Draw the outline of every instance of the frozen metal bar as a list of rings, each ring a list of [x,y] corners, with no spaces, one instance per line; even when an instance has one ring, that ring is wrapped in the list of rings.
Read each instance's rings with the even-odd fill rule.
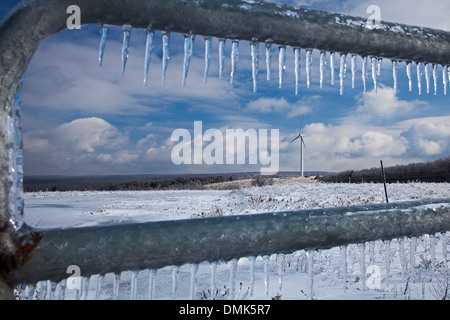
[[[82,276],[112,272],[119,273],[126,270],[157,269],[165,266],[217,261],[221,259],[229,260],[247,256],[269,255],[276,253],[291,253],[298,250],[325,249],[355,243],[418,236],[425,234],[433,234],[450,230],[450,199],[335,208],[210,218],[155,222],[134,224],[125,224],[61,230],[35,230],[41,234],[42,238],[28,262],[19,269],[11,272],[7,275],[7,280],[12,283],[35,283],[41,280],[58,281],[68,277],[67,268],[71,265],[79,265]]]

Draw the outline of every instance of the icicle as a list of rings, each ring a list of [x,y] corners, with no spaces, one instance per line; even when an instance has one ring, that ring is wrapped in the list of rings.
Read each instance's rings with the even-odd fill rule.
[[[82,278],[81,289],[80,296],[80,300],[86,300],[87,298],[89,283],[89,278],[85,277]]]
[[[437,66],[435,63],[433,66],[433,73],[434,89],[434,95],[437,95],[437,76],[438,78],[437,73]]]
[[[363,59],[362,70],[362,78],[363,82],[364,94],[366,94],[367,86],[366,84],[367,80],[367,71],[368,57],[364,57]]]
[[[356,55],[352,55],[351,59],[351,63],[352,81],[352,89],[356,88],[355,87],[355,82],[357,67],[357,57]]]
[[[333,52],[331,52],[330,55],[330,60],[331,76],[331,85],[334,86],[335,74],[335,70],[334,57],[335,53]]]
[[[397,92],[398,86],[398,61],[394,60],[395,61],[392,61],[393,67],[393,71],[394,87],[394,91]]]
[[[406,261],[404,243],[404,238],[400,238],[398,239],[399,245],[399,254],[400,262],[402,270],[402,274],[404,281],[406,278]]]
[[[138,273],[137,271],[133,271],[131,277],[131,281],[130,296],[130,300],[136,300],[137,294],[137,279]]]
[[[230,293],[230,297],[229,295],[230,300],[236,299],[235,298],[235,284],[236,276],[237,264],[237,260],[235,259],[233,259],[228,262],[228,265],[230,273],[229,283]]]
[[[430,75],[429,64],[427,64],[429,63],[425,64],[425,72],[426,86],[427,94],[431,93],[430,92]]]
[[[381,75],[382,63],[383,59],[382,58],[378,58],[377,65],[377,76],[380,77]]]
[[[286,47],[282,46],[280,46],[279,49],[279,88],[282,88],[283,83],[283,79],[286,66],[285,64],[286,60]]]
[[[144,86],[147,86],[148,80],[149,67],[150,65],[152,52],[153,50],[154,32],[150,30],[147,30],[146,47],[145,54],[145,58],[144,77]]]
[[[152,300],[154,299],[155,291],[155,282],[157,271],[153,269],[151,269],[149,273],[149,278],[148,295],[148,300]]]
[[[313,270],[314,266],[314,250],[309,250],[307,251],[308,269],[308,291],[309,289],[308,296],[308,300],[312,300],[314,295],[313,285],[314,283],[314,274]]]
[[[238,60],[239,56],[239,41],[237,40],[233,40],[232,43],[231,62],[231,72],[230,83],[232,84],[234,79],[234,75],[235,73]]]
[[[430,235],[430,258],[431,264],[430,262],[431,267],[431,270],[434,271],[435,263],[435,243],[436,239],[435,235]]]
[[[255,262],[256,258],[254,257],[248,257],[248,258],[250,261],[250,297],[253,297],[253,293],[255,278]]]
[[[103,57],[106,44],[107,37],[108,31],[110,27],[109,25],[102,25],[101,28],[101,38],[99,52],[99,66],[102,66],[103,61]]]
[[[408,62],[406,68],[407,66],[407,75],[409,82],[409,91],[412,92],[412,83],[411,66],[411,62]]]
[[[46,291],[45,300],[52,300],[53,298],[53,285],[51,281],[49,280],[47,280],[46,283]]]
[[[347,285],[347,246],[342,246],[340,247],[341,257],[341,275],[343,283],[344,293],[346,293]]]
[[[326,52],[322,51],[320,53],[320,67],[319,65],[320,71],[320,89],[322,89],[323,88],[324,72],[326,61]]]
[[[447,95],[448,83],[449,80],[447,78],[447,73],[449,72],[448,67],[449,66],[444,66],[443,71],[443,81],[444,91],[444,95]]]
[[[306,53],[306,68],[307,84],[307,88],[311,87],[310,86],[311,77],[312,65],[312,50],[307,50]]]
[[[210,265],[210,291],[211,293],[210,300],[212,300],[215,298],[216,284],[216,274],[217,262],[212,262]]]
[[[96,284],[95,296],[95,300],[100,300],[100,296],[103,285],[103,276],[98,274]],[[131,297],[134,301],[136,299],[132,297]]]
[[[225,60],[225,49],[226,39],[220,39],[219,42],[219,79],[222,79],[223,75],[224,66]]]
[[[163,49],[162,68],[162,85],[165,85],[166,79],[167,68],[170,57],[170,32],[163,32],[162,35]]]
[[[177,289],[178,283],[178,275],[180,268],[179,266],[172,266],[172,300],[176,299],[175,298],[175,294]]]
[[[193,53],[193,49],[194,35],[185,35],[184,38],[184,52],[183,69],[182,86],[185,87],[189,69],[189,67],[191,58]]]
[[[266,77],[267,81],[270,81],[271,77],[271,51],[272,43],[271,41],[267,41],[265,42],[266,50]]]
[[[277,257],[277,269],[279,286],[279,290],[278,294],[281,295],[282,291],[283,273],[284,273],[283,268],[284,270],[284,254],[278,254]]]
[[[410,270],[411,272],[413,277],[413,281],[416,281],[415,276],[415,271],[416,257],[417,239],[416,237],[412,237],[410,243]]]
[[[385,248],[385,265],[386,273],[385,282],[385,286],[387,287],[389,286],[390,268],[390,258],[391,260],[390,245],[391,241],[390,240],[386,240],[385,242],[384,240]]]
[[[123,31],[123,35],[122,54],[122,69],[121,74],[124,75],[125,71],[126,64],[128,59],[129,53],[130,37],[132,28],[131,25],[125,25],[122,27]]]
[[[378,79],[377,72],[377,59],[373,57],[371,58],[372,66],[372,77],[374,85],[375,93],[377,93],[378,84],[377,83],[377,77]]]
[[[252,66],[252,70],[253,88],[253,92],[257,92],[257,83],[259,64],[259,46],[257,42],[252,40],[251,45],[251,50]]]
[[[301,49],[299,48],[294,48],[294,64],[295,82],[295,94],[298,95],[299,84],[300,80],[300,55]]]
[[[448,237],[446,232],[445,232],[441,234],[442,248],[443,256],[445,262],[447,259],[447,249]]]
[[[419,63],[421,62],[417,63],[417,72],[418,88],[418,92],[420,96],[422,93],[422,85],[421,80],[422,82],[422,76],[421,63]]]
[[[369,244],[369,265],[373,265],[374,264],[375,248],[375,243],[374,241],[370,241]]]
[[[358,245],[360,252],[360,274],[361,278],[362,290],[365,291],[366,289],[366,276],[365,257],[365,244],[363,243]]]
[[[211,56],[211,48],[212,44],[211,37],[205,37],[205,62],[204,79],[204,83],[207,83],[207,80],[210,66]]]
[[[195,292],[197,284],[197,280],[196,278],[197,272],[199,267],[198,264],[190,264],[190,300],[194,300],[195,296]]]
[[[118,300],[120,284],[120,274],[115,274],[114,276],[113,293],[113,300]],[[87,296],[87,293],[86,294]]]
[[[264,281],[266,292],[266,296],[270,295],[269,294],[269,273],[268,268],[269,260],[269,256],[265,255],[267,256],[263,256],[264,268]]]
[[[340,79],[340,95],[343,95],[344,91],[344,81],[346,69],[346,61],[347,55],[345,54],[341,54],[340,59],[340,71],[339,75]]]

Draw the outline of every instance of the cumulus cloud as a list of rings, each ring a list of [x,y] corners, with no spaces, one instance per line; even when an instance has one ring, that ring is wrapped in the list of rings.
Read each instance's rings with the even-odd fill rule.
[[[252,101],[247,104],[246,109],[248,111],[263,113],[281,113],[286,114],[288,118],[294,117],[300,115],[311,113],[313,110],[312,104],[316,101],[321,97],[315,96],[305,100],[300,100],[296,102],[292,103],[288,102],[285,98],[269,98],[263,97],[256,100]]]

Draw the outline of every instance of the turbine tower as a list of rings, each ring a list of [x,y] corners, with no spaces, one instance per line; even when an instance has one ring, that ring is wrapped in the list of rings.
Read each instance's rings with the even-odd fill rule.
[[[304,177],[304,173],[303,154],[303,148],[304,146],[306,150],[306,145],[304,141],[304,135],[302,134],[303,122],[303,116],[302,118],[299,135],[290,142],[292,143],[297,140],[300,139],[300,176],[303,177]]]

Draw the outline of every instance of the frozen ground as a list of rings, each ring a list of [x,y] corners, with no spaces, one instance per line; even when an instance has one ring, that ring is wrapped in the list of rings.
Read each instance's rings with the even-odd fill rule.
[[[230,262],[220,261],[216,264],[184,265],[179,268],[166,267],[155,271],[124,272],[120,275],[108,274],[102,277],[94,276],[83,281],[83,290],[64,289],[64,281],[47,290],[47,282],[38,283],[38,298],[132,299],[210,299],[270,299],[274,298],[289,299],[407,299],[442,299],[448,291],[450,284],[447,255],[448,233],[409,239],[395,239],[389,242],[378,241],[310,253],[299,251],[290,255],[273,255],[269,257],[244,258]],[[30,226],[42,228],[77,227],[126,221],[151,221],[195,218],[222,215],[245,214],[326,207],[332,207],[385,202],[383,185],[377,184],[331,184],[312,183],[308,184],[287,184],[262,187],[247,187],[231,191],[210,190],[204,191],[45,192],[25,193],[25,220]],[[450,184],[412,183],[388,185],[389,202],[450,197]],[[28,287],[20,296],[36,295],[34,288]]]

